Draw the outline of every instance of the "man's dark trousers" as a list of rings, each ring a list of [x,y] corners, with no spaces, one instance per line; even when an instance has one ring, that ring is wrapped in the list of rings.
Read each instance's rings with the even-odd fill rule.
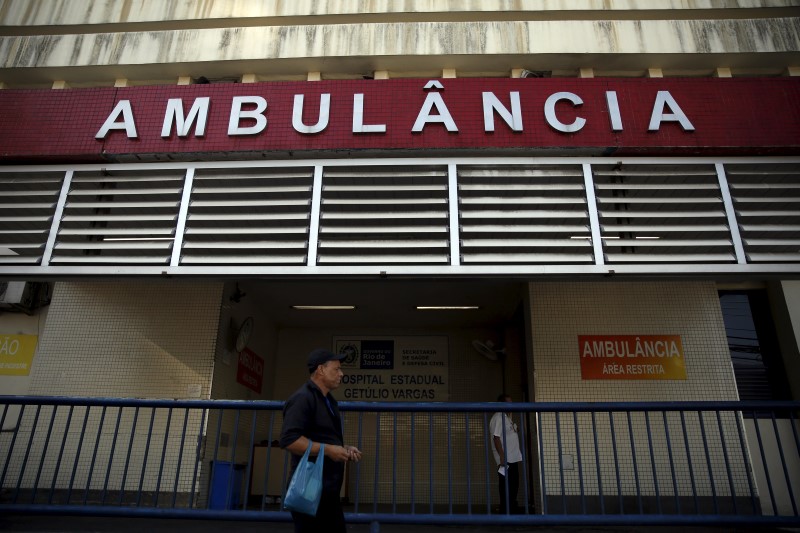
[[[498,473],[499,490],[501,503],[500,510],[501,514],[509,513],[513,514],[518,512],[517,500],[519,480],[519,463],[509,463],[507,471],[507,475],[505,476]],[[509,506],[507,511],[506,502],[506,477],[508,478],[508,496]]]

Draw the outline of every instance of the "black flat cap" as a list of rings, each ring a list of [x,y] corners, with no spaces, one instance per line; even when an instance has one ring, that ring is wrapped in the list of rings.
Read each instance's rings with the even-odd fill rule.
[[[326,349],[318,348],[309,353],[307,362],[309,371],[309,373],[313,373],[319,365],[321,365],[329,361],[336,360],[341,360],[345,358],[346,354],[336,354]]]

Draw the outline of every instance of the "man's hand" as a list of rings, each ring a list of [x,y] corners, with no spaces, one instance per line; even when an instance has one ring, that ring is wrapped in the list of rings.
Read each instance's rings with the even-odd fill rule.
[[[356,447],[347,445],[348,446],[328,445],[325,448],[325,455],[336,462],[340,462],[353,461],[358,462],[361,458],[362,454]]]
[[[360,461],[362,457],[362,453],[359,449],[354,446],[346,445],[343,447],[348,451],[350,455],[348,460],[356,462]]]

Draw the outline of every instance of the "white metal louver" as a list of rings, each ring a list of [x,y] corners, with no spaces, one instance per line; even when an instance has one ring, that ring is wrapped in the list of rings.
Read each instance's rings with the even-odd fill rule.
[[[558,166],[458,166],[461,254],[465,264],[548,264],[592,263],[593,259],[583,173],[580,165]]]
[[[447,166],[429,167],[410,165],[401,167],[380,167],[326,168],[323,174],[317,263],[321,265],[362,264],[446,264],[449,260]]]
[[[476,157],[338,160],[194,162],[104,165],[0,166],[0,276],[46,275],[345,275],[384,272],[407,275],[517,275],[698,273],[800,273],[800,158],[658,158]]]
[[[287,169],[279,168],[229,168],[197,169],[194,174],[191,201],[189,206],[180,264],[189,265],[302,265],[306,262],[309,234],[309,217],[313,179],[313,167]]]
[[[42,259],[65,172],[15,172],[0,174],[0,264],[38,265]]]
[[[726,165],[726,174],[734,205],[745,252],[749,262],[800,262],[800,168],[796,165],[775,164],[767,165],[749,165]]]
[[[76,171],[72,178],[50,264],[95,264],[164,265],[169,263],[184,180],[185,170],[139,170],[103,168],[95,171]]]
[[[607,263],[702,263],[735,262],[736,258],[720,190],[717,173],[713,164],[703,165],[643,165],[633,164],[611,165],[592,165],[604,252]]]

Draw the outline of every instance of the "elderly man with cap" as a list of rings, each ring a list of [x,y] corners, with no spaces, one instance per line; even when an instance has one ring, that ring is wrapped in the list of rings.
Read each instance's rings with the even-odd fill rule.
[[[308,368],[311,378],[291,395],[284,407],[280,446],[292,453],[291,470],[292,475],[301,457],[307,449],[309,440],[313,441],[310,457],[317,461],[320,443],[324,443],[323,491],[316,517],[292,511],[296,532],[345,532],[346,528],[339,496],[344,475],[344,466],[347,461],[359,461],[362,453],[354,446],[344,445],[341,421],[337,402],[330,393],[339,386],[343,375],[340,361],[346,356],[323,349],[315,349],[308,355]]]

